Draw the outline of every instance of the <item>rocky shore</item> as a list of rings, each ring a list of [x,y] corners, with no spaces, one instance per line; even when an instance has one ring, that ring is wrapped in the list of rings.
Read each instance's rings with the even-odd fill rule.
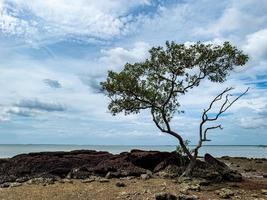
[[[9,159],[0,159],[0,199],[134,199],[154,199],[158,200],[171,199],[241,199],[267,199],[267,177],[267,159],[258,159],[236,158],[224,157],[218,160],[208,154],[202,159],[198,161],[197,166],[192,178],[179,178],[188,163],[188,159],[174,152],[170,153],[166,152],[134,150],[115,155],[105,152],[82,150],[68,152],[47,152],[24,154],[18,155]]]

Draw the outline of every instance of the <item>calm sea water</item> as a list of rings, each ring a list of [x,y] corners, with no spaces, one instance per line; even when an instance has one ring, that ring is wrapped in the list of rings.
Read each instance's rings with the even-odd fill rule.
[[[115,154],[126,151],[130,151],[132,149],[152,150],[167,151],[174,151],[176,147],[174,145],[148,146],[140,146],[108,145],[51,145],[41,144],[43,145],[31,144],[27,145],[15,144],[9,145],[5,144],[0,146],[0,157],[3,158],[11,157],[23,153],[35,152],[48,151],[68,151],[72,150],[85,149],[103,151],[107,151]],[[236,146],[238,145],[231,146],[212,145],[208,146],[203,146],[200,152],[200,156],[204,155],[207,152],[217,157],[226,156],[254,157],[255,158],[267,158],[267,147],[259,146]]]

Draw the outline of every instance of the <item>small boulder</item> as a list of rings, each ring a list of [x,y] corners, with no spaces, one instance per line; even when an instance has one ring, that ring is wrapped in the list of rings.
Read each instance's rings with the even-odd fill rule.
[[[160,193],[155,195],[155,200],[177,200],[177,197],[174,195],[170,193],[167,193],[163,192],[165,193]]]
[[[90,175],[90,173],[86,167],[78,167],[80,168],[75,168],[71,170],[68,174],[66,178],[72,179],[70,178],[79,179],[85,179],[89,177]]]
[[[6,182],[2,184],[1,183],[0,188],[6,188],[10,187],[10,183]]]
[[[224,163],[215,158],[209,154],[205,154],[204,158],[205,162],[209,164],[214,170],[215,168],[215,173],[219,173],[216,175],[212,173],[207,176],[207,179],[211,180],[213,179],[218,182],[219,182],[222,180],[230,181],[234,182],[238,182],[242,181],[242,176],[239,172],[232,170]]]
[[[147,174],[141,174],[140,178],[143,180],[147,180],[151,178],[151,175]]]

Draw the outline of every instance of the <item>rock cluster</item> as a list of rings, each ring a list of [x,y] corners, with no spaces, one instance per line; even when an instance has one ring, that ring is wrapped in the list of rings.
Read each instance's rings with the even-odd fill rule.
[[[115,178],[126,177],[140,177],[145,180],[151,178],[153,174],[171,178],[180,175],[188,164],[189,160],[185,157],[173,152],[145,151],[137,150],[133,150],[130,152],[124,152],[116,155],[106,152],[87,150],[75,150],[77,151],[65,152],[48,152],[21,154],[9,159],[0,159],[0,184],[8,182],[16,182],[20,183],[30,180],[38,181],[41,177],[46,180],[63,179],[87,179],[92,176],[105,177],[106,179],[117,177]],[[241,175],[231,170],[225,165],[209,155],[205,156],[205,162],[198,160],[193,176],[199,177],[214,181],[222,181],[224,180],[237,181],[241,180]]]

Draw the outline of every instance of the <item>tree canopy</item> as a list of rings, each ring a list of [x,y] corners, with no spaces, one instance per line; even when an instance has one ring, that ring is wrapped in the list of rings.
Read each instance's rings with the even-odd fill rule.
[[[126,63],[122,72],[117,72],[109,71],[106,81],[101,83],[103,88],[107,93],[111,100],[108,108],[114,115],[121,112],[126,114],[137,113],[144,109],[150,109],[159,125],[166,126],[164,120],[170,121],[174,113],[180,112],[178,99],[179,95],[183,95],[190,89],[199,85],[201,81],[206,78],[213,82],[224,82],[227,76],[234,66],[240,66],[245,64],[248,60],[248,56],[244,54],[239,50],[228,42],[221,45],[204,44],[199,42],[189,46],[182,44],[177,44],[174,42],[166,42],[166,47],[154,47],[149,50],[150,57],[143,62],[134,63],[134,64]]]

